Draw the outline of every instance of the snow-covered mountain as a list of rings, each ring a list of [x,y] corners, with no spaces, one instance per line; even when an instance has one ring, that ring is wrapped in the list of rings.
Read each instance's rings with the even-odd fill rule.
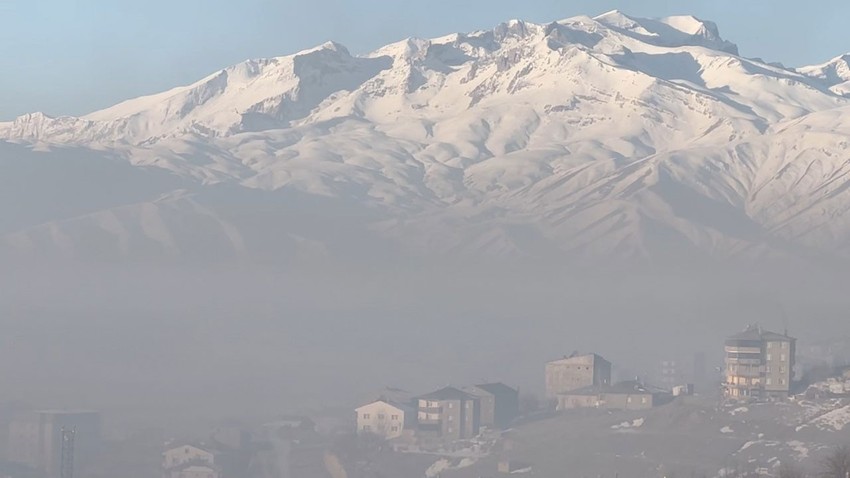
[[[300,254],[306,250],[318,256],[350,251],[352,241],[378,249],[446,253],[652,257],[672,252],[727,257],[850,257],[850,102],[846,56],[823,65],[792,70],[739,56],[737,46],[721,37],[715,24],[689,16],[642,20],[615,11],[593,18],[582,16],[542,25],[513,20],[490,30],[426,40],[408,39],[358,57],[334,42],[286,57],[245,61],[184,87],[130,101],[78,118],[30,114],[0,125],[0,178],[18,186],[8,199],[54,197],[62,206],[44,200],[33,214],[16,213],[0,229],[9,251],[121,257],[140,253],[171,256],[197,253],[203,242],[216,254]],[[114,173],[139,185],[131,194],[108,187]],[[72,193],[57,197],[40,179],[46,176]],[[76,171],[75,166],[93,173],[66,178],[54,171]],[[73,192],[80,190],[93,197],[80,202]]]

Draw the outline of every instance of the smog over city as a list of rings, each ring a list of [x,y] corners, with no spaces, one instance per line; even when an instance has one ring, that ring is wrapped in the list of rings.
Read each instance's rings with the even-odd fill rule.
[[[850,466],[850,35],[850,3],[828,0],[806,5],[789,0],[508,2],[276,1],[83,2],[0,0],[0,478],[493,478],[512,475],[551,478],[849,478]]]

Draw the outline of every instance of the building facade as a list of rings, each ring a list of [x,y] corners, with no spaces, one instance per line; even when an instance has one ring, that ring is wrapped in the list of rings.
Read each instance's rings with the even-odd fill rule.
[[[478,435],[480,426],[480,401],[478,397],[453,387],[447,387],[426,395],[416,397],[418,430],[420,436],[439,438],[445,441],[468,439]]]
[[[652,408],[661,402],[663,392],[646,386],[636,381],[628,381],[612,385],[599,385],[591,386],[558,395],[556,410],[566,410],[580,408],[596,408],[620,410],[640,410]]]
[[[44,410],[30,413],[11,422],[9,426],[8,447],[8,461],[27,465],[39,471],[47,478],[56,478],[60,477],[62,430],[74,430],[74,465],[77,470],[84,469],[95,460],[100,447],[101,435],[101,425],[100,414],[94,411],[72,410]]]
[[[595,353],[583,355],[574,354],[567,357],[547,363],[545,371],[546,396],[548,400],[554,400],[561,394],[586,387],[607,385],[611,385],[611,363]]]
[[[519,391],[502,383],[490,383],[486,384],[481,384],[470,387],[464,390],[479,398],[480,418],[480,425],[486,427],[496,429],[504,429],[509,427],[519,414]]]
[[[780,334],[764,330],[757,326],[750,326],[743,332],[727,338],[725,345],[725,370],[724,393],[727,398],[740,400],[753,399],[758,400],[784,398],[790,394],[794,373],[796,349],[796,340],[786,334]]]
[[[217,461],[217,453],[211,449],[198,445],[184,444],[177,446],[170,446],[163,454],[163,461],[162,465],[163,473],[163,478],[222,478]]]
[[[357,408],[356,413],[357,435],[374,435],[386,439],[398,438],[415,423],[416,412],[410,406],[393,402],[388,400],[378,400]]]

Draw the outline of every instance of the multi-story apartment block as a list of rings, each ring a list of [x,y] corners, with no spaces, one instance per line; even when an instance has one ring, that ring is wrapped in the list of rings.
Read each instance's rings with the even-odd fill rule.
[[[794,374],[796,345],[796,340],[786,334],[780,334],[764,330],[757,326],[750,326],[743,332],[729,337],[725,343],[725,369],[724,392],[727,398],[738,399],[764,399],[783,398],[789,395]]]
[[[420,435],[433,437],[448,441],[468,439],[478,435],[480,424],[480,399],[476,396],[462,391],[453,387],[448,387],[416,398],[418,429]]]
[[[519,414],[519,391],[502,383],[490,383],[486,384],[481,384],[466,388],[463,390],[479,398],[480,418],[480,425],[486,427],[498,429],[504,429],[509,427]]]
[[[547,363],[545,373],[547,399],[554,400],[561,394],[586,387],[607,385],[611,385],[611,363],[595,353],[583,355],[574,354],[567,357]]]

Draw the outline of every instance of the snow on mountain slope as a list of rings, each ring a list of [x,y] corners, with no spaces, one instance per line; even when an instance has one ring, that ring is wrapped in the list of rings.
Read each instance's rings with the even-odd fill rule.
[[[450,35],[431,40],[406,39],[357,58],[334,42],[290,56],[244,62],[185,87],[123,103],[81,118],[53,118],[34,113],[0,125],[0,138],[50,149],[62,144],[99,149],[144,170],[163,170],[199,186],[190,195],[201,202],[212,185],[225,185],[247,191],[291,191],[350,204],[369,212],[370,236],[390,239],[416,250],[467,253],[653,256],[671,251],[698,251],[717,256],[787,257],[820,253],[850,256],[850,223],[845,222],[850,105],[833,84],[843,71],[836,60],[818,69],[789,70],[738,56],[735,45],[721,38],[715,24],[687,16],[654,20],[635,18],[615,11],[593,18],[581,16],[543,25],[513,20],[488,31]],[[158,208],[165,216],[222,217],[218,201],[201,212],[193,207]],[[96,214],[49,226],[108,230]],[[227,216],[228,229],[248,245],[263,227],[242,231],[238,217]],[[176,238],[190,233],[176,225],[185,219],[157,221]],[[142,222],[143,213],[121,211],[122,222]],[[320,245],[335,238],[323,232],[304,236]],[[36,238],[45,234],[29,228],[15,237]],[[300,237],[302,231],[287,228],[286,234]],[[242,250],[225,240],[227,250]]]
[[[804,75],[823,80],[830,89],[837,94],[845,96],[850,96],[850,53],[838,57],[824,64],[799,68],[798,71]]]

